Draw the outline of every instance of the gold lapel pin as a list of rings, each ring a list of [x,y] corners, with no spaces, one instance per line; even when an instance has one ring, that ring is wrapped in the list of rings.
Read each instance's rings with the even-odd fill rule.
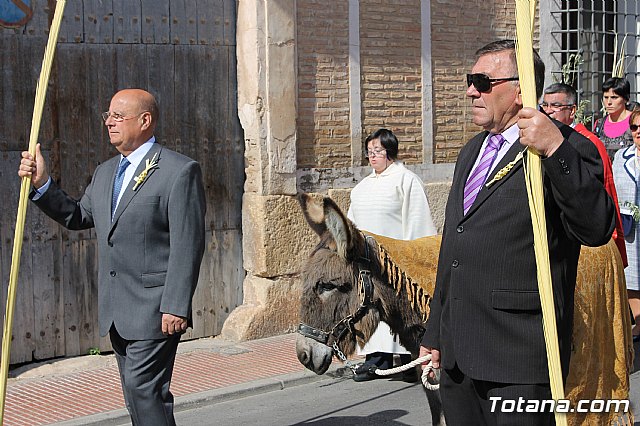
[[[488,188],[494,183],[500,180],[509,173],[509,172],[519,161],[523,159],[523,154],[526,149],[525,150],[518,152],[514,160],[509,163],[495,174],[491,181],[488,182],[484,185]]]

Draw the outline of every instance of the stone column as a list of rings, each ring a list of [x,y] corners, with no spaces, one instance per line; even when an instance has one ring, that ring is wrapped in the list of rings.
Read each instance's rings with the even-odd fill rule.
[[[299,246],[305,241],[311,241],[311,236],[293,197],[296,192],[296,95],[295,0],[243,0],[238,3],[237,33],[238,111],[245,138],[245,165],[246,179],[243,200],[243,263],[247,273],[243,288],[243,304],[234,310],[226,321],[222,331],[222,336],[236,340],[243,340],[283,333],[297,322],[298,310],[290,308],[297,305],[300,293],[296,275],[300,260],[296,257],[302,252],[308,252]]]

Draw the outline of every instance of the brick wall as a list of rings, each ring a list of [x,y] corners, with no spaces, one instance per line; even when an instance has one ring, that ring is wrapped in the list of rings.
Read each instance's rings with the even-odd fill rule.
[[[454,162],[460,149],[471,135],[480,129],[470,124],[469,102],[465,96],[466,84],[465,75],[474,63],[474,52],[487,41],[495,38],[491,26],[487,24],[492,7],[490,2],[479,0],[468,0],[464,7],[460,7],[460,2],[455,0],[445,0],[437,3],[437,7],[432,4],[432,59],[434,90],[434,162]]]
[[[297,151],[298,167],[347,167],[351,165],[351,152],[349,108],[348,61],[348,2],[341,0],[298,0],[297,5],[298,96]]]
[[[420,0],[359,0],[362,129],[363,137],[380,127],[388,127],[396,133],[400,142],[400,158],[409,163],[423,163],[422,142],[421,24]],[[298,90],[298,167],[334,168],[351,166],[348,70],[348,1],[298,0],[297,7]],[[466,84],[465,75],[473,65],[475,51],[488,42],[502,38],[515,38],[515,3],[511,0],[467,0],[462,3],[458,0],[431,1],[431,26],[433,93],[433,123],[434,135],[434,163],[454,163],[463,144],[481,129],[471,123],[470,102],[465,96]]]
[[[485,1],[481,0],[466,0],[463,8],[458,0],[440,0],[436,3],[432,2],[432,61],[434,80],[434,162],[439,163],[455,162],[460,149],[468,139],[481,130],[471,122],[470,101],[465,97],[466,85],[465,74],[469,72],[475,61],[475,51],[489,42],[499,39],[515,38],[515,2],[508,0]],[[534,35],[534,45],[537,38],[537,26]]]
[[[408,163],[422,163],[422,129],[421,30],[420,0],[397,0],[392,2],[379,0],[360,0],[360,54],[361,76],[362,116],[363,137],[381,127],[386,127],[393,131],[399,139],[399,158]]]

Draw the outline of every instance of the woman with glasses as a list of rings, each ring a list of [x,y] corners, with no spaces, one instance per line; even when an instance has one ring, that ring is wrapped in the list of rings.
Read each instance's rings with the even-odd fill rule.
[[[612,161],[617,151],[633,144],[633,140],[629,128],[629,123],[630,111],[627,110],[626,105],[630,98],[630,84],[626,79],[614,77],[606,80],[602,86],[603,98],[603,104],[607,115],[596,121],[594,128],[594,132],[604,144]]]
[[[628,260],[628,267],[624,269],[629,302],[635,322],[632,333],[635,342],[640,341],[640,292],[640,227],[638,221],[640,217],[640,186],[638,182],[640,178],[640,108],[630,113],[629,122],[629,130],[632,135],[634,144],[617,152],[613,164],[613,171],[616,188],[618,192],[618,197],[623,224]]]
[[[382,236],[404,240],[409,240],[437,234],[433,223],[422,180],[397,160],[398,150],[398,140],[391,130],[379,129],[365,139],[365,154],[373,170],[351,191],[351,202],[347,217],[354,222],[358,228]],[[399,342],[386,323],[381,322],[364,348],[357,347],[357,354],[367,356],[364,364],[358,368],[353,378],[357,381],[365,381],[378,378],[368,370],[374,365],[382,369],[393,368],[393,353],[399,353],[402,365],[411,361],[411,354]],[[413,382],[418,380],[418,373],[414,370],[403,374],[403,380]]]

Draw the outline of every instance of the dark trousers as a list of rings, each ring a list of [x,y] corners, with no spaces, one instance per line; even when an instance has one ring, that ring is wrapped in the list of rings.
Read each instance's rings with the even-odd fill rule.
[[[552,399],[549,384],[505,384],[471,379],[462,373],[457,366],[451,370],[442,370],[440,390],[445,417],[447,425],[454,426],[482,425],[493,426],[501,425],[546,426],[555,424],[553,412],[538,413],[516,412],[518,402],[521,398],[526,401],[539,401]],[[516,401],[515,407],[508,401]],[[527,408],[526,402],[519,405]],[[507,412],[501,411],[503,407]],[[496,397],[502,398],[496,401]]]
[[[378,368],[383,369],[388,369],[393,368],[394,364],[393,359],[393,353],[377,352],[367,354],[365,360],[366,364],[375,364]],[[400,364],[403,365],[407,364],[413,360],[410,354],[400,354]]]
[[[180,335],[174,335],[165,339],[155,340],[127,340],[121,337],[113,325],[109,333],[110,338],[117,360],[125,402],[134,426],[176,425],[173,413],[173,396],[169,390],[176,353]]]

